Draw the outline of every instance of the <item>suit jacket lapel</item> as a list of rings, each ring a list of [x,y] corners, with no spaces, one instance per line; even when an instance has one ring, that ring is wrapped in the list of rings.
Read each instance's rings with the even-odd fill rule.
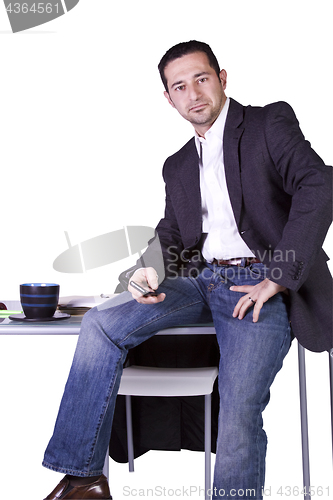
[[[240,125],[243,121],[243,106],[231,98],[226,122],[223,141],[224,161],[226,180],[230,199],[236,222],[238,226],[240,222],[242,203],[242,190],[240,170],[239,149],[239,142],[244,130]]]

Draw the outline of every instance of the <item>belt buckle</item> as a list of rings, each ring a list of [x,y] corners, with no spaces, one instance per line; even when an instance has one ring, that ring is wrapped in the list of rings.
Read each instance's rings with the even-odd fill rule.
[[[226,260],[222,259],[215,259],[214,258],[213,263],[215,263],[219,266],[228,265],[240,267],[246,267],[251,264],[260,262],[257,258],[253,257],[243,257],[241,258],[234,258]]]
[[[215,259],[215,260],[219,266],[226,265],[236,266],[240,266],[242,263],[242,258],[233,258],[231,259]]]

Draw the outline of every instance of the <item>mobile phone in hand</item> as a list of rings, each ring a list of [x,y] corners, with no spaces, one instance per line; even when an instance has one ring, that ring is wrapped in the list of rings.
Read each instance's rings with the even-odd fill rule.
[[[156,296],[158,295],[158,291],[154,290],[149,291],[140,286],[139,284],[133,281],[130,281],[130,285],[141,293],[142,293],[143,297]]]

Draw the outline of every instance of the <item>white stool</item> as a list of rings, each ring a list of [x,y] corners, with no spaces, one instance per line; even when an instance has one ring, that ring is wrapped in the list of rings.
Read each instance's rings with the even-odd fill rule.
[[[211,394],[213,390],[214,382],[218,374],[218,369],[215,367],[193,368],[162,368],[135,366],[131,366],[124,369],[118,394],[125,395],[126,407],[127,439],[129,467],[130,472],[134,471],[134,460],[132,427],[131,404],[131,396],[155,396],[166,397],[189,396],[205,396],[205,468],[205,498],[209,499],[208,492],[211,486]]]

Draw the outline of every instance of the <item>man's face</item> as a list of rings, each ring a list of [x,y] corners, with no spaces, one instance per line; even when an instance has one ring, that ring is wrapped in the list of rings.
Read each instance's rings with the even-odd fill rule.
[[[167,80],[168,92],[163,92],[169,102],[182,116],[192,124],[199,135],[203,136],[215,121],[223,107],[226,99],[224,91],[226,87],[226,80],[227,76],[225,70],[221,70],[219,78],[215,71],[210,65],[206,54],[202,52],[197,52],[180,57],[170,62],[165,69],[165,76]]]

